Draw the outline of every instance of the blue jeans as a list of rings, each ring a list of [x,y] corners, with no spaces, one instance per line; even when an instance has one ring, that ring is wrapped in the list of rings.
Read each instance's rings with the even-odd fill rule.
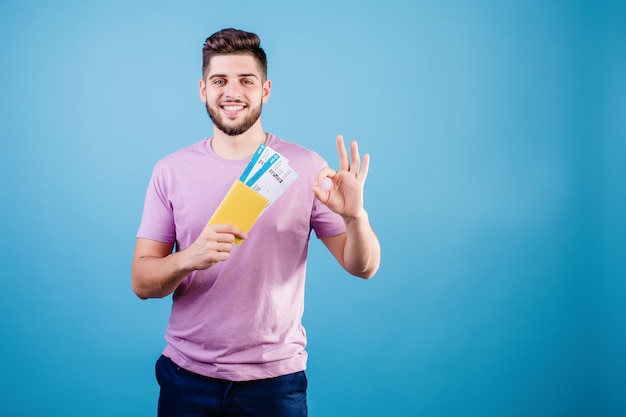
[[[206,377],[183,369],[165,356],[161,356],[156,363],[156,378],[161,388],[158,406],[158,417],[196,417],[235,416],[307,417],[306,393],[307,381],[304,371],[274,378],[251,381],[237,382]]]

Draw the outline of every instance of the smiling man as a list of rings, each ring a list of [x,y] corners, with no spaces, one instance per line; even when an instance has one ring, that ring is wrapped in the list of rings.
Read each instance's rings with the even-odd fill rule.
[[[141,299],[172,296],[172,309],[166,332],[166,345],[156,365],[157,380],[161,388],[158,407],[159,416],[307,416],[306,393],[306,335],[301,323],[304,306],[304,286],[308,244],[312,230],[348,273],[368,279],[377,271],[380,261],[380,245],[370,225],[363,203],[363,189],[369,166],[369,155],[360,156],[356,142],[350,143],[350,158],[340,135],[337,139],[339,170],[331,169],[317,153],[263,131],[260,117],[262,107],[270,98],[271,82],[267,77],[267,60],[257,35],[234,29],[225,29],[210,36],[204,44],[202,78],[199,84],[200,96],[214,125],[212,136],[163,158],[155,165],[147,192],[132,265],[132,288]],[[229,188],[243,171],[262,142],[286,157],[298,176],[294,183],[265,211],[248,234],[233,225],[206,224]],[[244,239],[240,246],[235,243],[235,238]]]
[[[208,74],[206,79],[200,80],[200,90],[201,98],[205,102],[208,113],[213,122],[216,129],[228,136],[239,136],[248,131],[255,123],[260,122],[262,104],[266,102],[269,97],[271,83],[264,74],[260,74],[254,59],[250,55],[216,56],[212,58],[212,67],[221,71]],[[233,87],[241,88],[242,98],[237,97],[237,92],[232,91]],[[235,83],[228,83],[229,79]],[[249,98],[252,102],[245,101]]]

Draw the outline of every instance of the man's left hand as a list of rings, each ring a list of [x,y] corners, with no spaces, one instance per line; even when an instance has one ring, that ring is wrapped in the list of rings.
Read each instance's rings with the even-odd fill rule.
[[[352,141],[350,145],[351,153],[351,163],[341,134],[336,139],[339,158],[339,169],[338,171],[329,167],[322,169],[317,176],[313,188],[314,195],[323,203],[333,211],[339,214],[347,220],[362,217],[365,213],[363,205],[363,196],[364,184],[367,176],[369,165],[369,154],[364,154],[362,160],[358,151],[358,146],[356,141]],[[331,184],[329,188],[323,186],[324,179],[329,179]]]

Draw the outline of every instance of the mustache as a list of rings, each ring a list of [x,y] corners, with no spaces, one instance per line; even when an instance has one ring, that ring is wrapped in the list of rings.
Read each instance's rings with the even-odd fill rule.
[[[225,103],[232,103],[243,104],[247,104],[244,100],[238,99],[224,99],[226,100],[221,100],[219,103],[219,105],[221,105]]]

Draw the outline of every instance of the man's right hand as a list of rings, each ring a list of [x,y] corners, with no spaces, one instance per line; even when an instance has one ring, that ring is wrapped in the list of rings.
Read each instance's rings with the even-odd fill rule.
[[[235,236],[244,240],[248,236],[237,227],[229,225],[207,225],[195,241],[188,247],[172,254],[174,244],[139,238],[136,240],[135,251],[132,264],[132,288],[139,298],[162,298],[172,293],[188,274],[196,270],[204,270],[219,262],[227,260],[235,244]]]
[[[235,244],[235,237],[246,239],[247,235],[240,229],[231,225],[216,225],[212,224],[205,227],[193,244],[180,253],[184,255],[182,263],[183,268],[190,270],[203,270],[208,268],[218,262],[227,260]]]

